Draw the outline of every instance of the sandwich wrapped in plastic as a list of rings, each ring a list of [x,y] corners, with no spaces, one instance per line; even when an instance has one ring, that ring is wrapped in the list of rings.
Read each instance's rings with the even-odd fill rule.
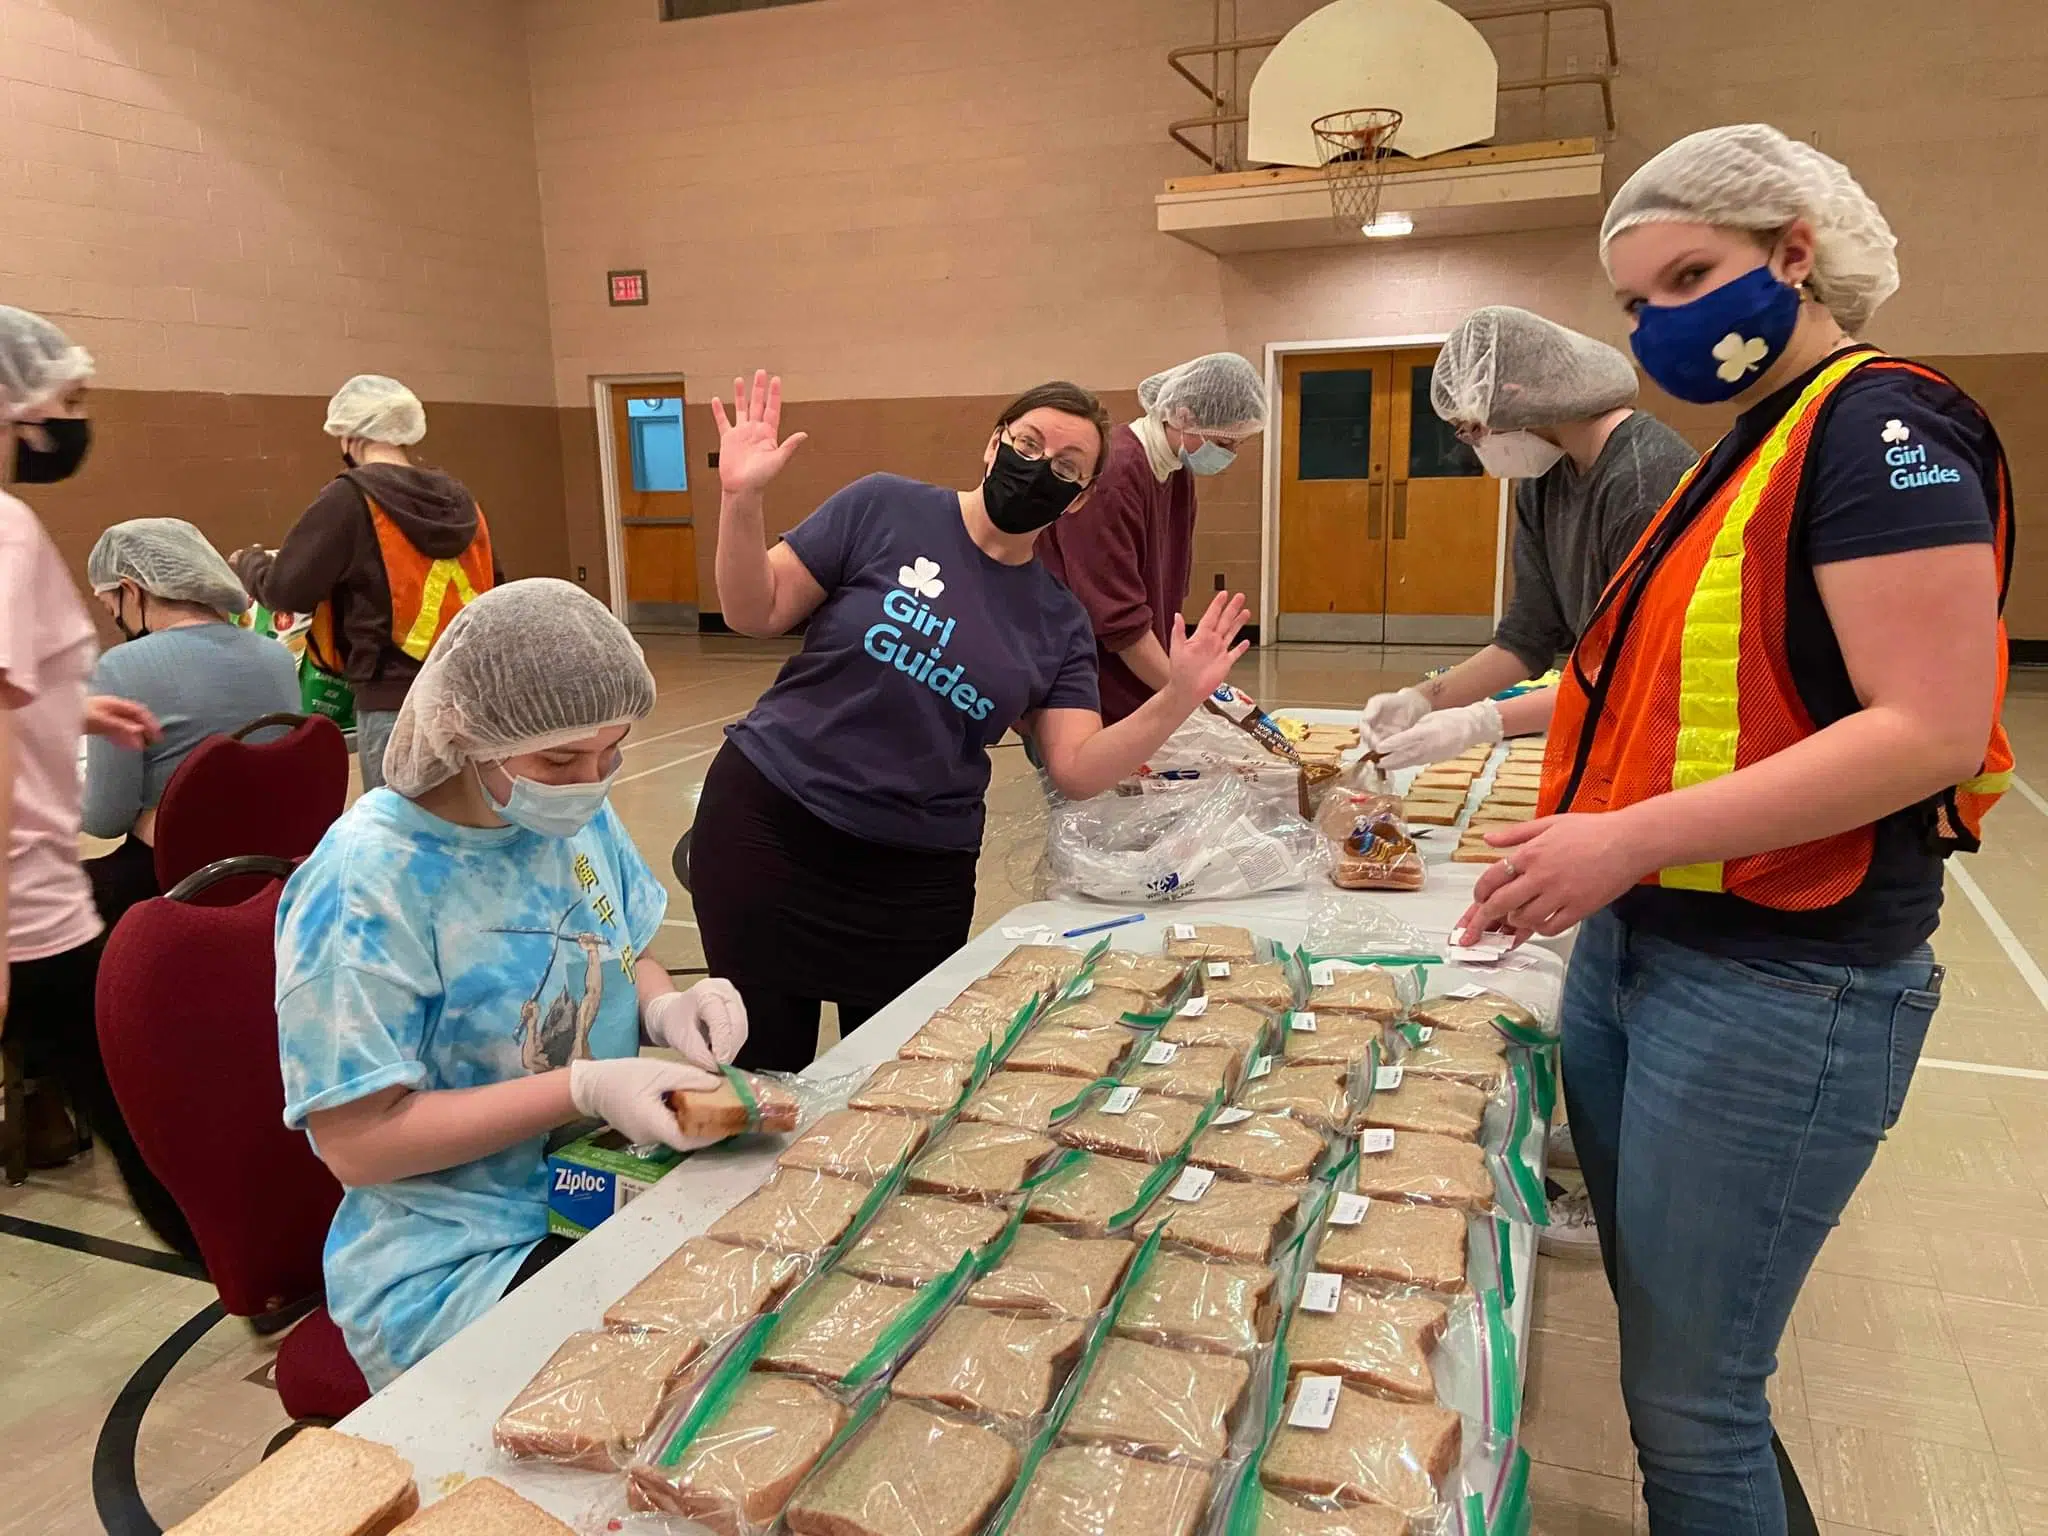
[[[1212,1004],[1205,997],[1189,1000],[1158,1032],[1157,1039],[1181,1045],[1215,1045],[1229,1047],[1243,1061],[1259,1050],[1273,1028],[1271,1016],[1245,1005],[1230,1002]]]
[[[1479,1143],[1490,1098],[1484,1091],[1454,1079],[1407,1075],[1402,1067],[1396,1066],[1377,1070],[1374,1090],[1359,1117],[1360,1126],[1403,1132],[1421,1132]]]
[[[960,1109],[960,1120],[1010,1126],[1037,1133],[1046,1133],[1050,1129],[1053,1112],[1080,1097],[1085,1090],[1067,1076],[1039,1071],[1002,1071],[992,1073]]]
[[[1295,1000],[1294,982],[1286,966],[1277,961],[1247,962],[1219,959],[1205,962],[1202,968],[1202,992],[1212,1005],[1231,1001],[1277,1013],[1290,1008]]]
[[[1252,1375],[1249,1364],[1233,1356],[1184,1351],[1113,1337],[1101,1348],[1061,1429],[1068,1442],[1105,1445],[1130,1454],[1163,1460],[1211,1465],[1229,1449],[1233,1427]]]
[[[1071,993],[1049,1006],[1046,1017],[1047,1024],[1068,1029],[1086,1031],[1123,1027],[1133,1015],[1141,1019],[1153,1014],[1155,1007],[1153,1000],[1140,991],[1114,985],[1113,980],[1100,983],[1082,983],[1085,989]]]
[[[1063,1445],[1052,1448],[1037,1465],[1005,1536],[1192,1536],[1208,1502],[1214,1475],[1205,1467],[1189,1464],[1169,1464],[1128,1456],[1105,1445]]]
[[[886,1176],[922,1144],[929,1128],[921,1119],[900,1115],[850,1109],[830,1112],[782,1151],[777,1160],[779,1167],[805,1169],[871,1185]]]
[[[1403,821],[1401,800],[1393,796],[1359,795],[1335,789],[1322,798],[1317,821],[1330,847],[1332,883],[1345,890],[1421,890],[1425,880],[1425,862]]]
[[[802,1169],[781,1169],[711,1226],[708,1235],[734,1244],[808,1256],[820,1255],[845,1233],[870,1192],[866,1185]]]
[[[1156,1165],[1093,1153],[1077,1153],[1062,1161],[1030,1194],[1023,1219],[1028,1223],[1053,1223],[1070,1226],[1084,1235],[1099,1236],[1124,1228],[1156,1197],[1173,1171],[1170,1164]]]
[[[1462,1445],[1462,1420],[1457,1413],[1429,1404],[1394,1402],[1343,1384],[1337,1390],[1334,1414],[1327,1428],[1315,1429],[1282,1422],[1266,1448],[1261,1475],[1268,1487],[1342,1502],[1380,1504],[1414,1518],[1427,1515],[1442,1503],[1438,1483],[1458,1466]],[[1312,1378],[1297,1378],[1296,1392]]]
[[[1411,966],[1383,966],[1338,959],[1319,959],[1308,964],[1309,992],[1306,1008],[1321,1014],[1356,1014],[1387,1022],[1400,1018],[1417,996],[1416,970]]]
[[[1138,1219],[1136,1231],[1141,1238],[1162,1227],[1166,1242],[1213,1256],[1250,1263],[1261,1263],[1271,1258],[1283,1238],[1292,1230],[1305,1193],[1302,1189],[1265,1183],[1204,1178],[1208,1170],[1185,1169],[1166,1195]]]
[[[915,1302],[915,1292],[836,1271],[820,1276],[791,1299],[760,1352],[758,1369],[806,1375],[828,1382],[840,1382],[865,1360],[890,1327]]]
[[[1410,1536],[1411,1526],[1407,1515],[1384,1506],[1358,1505],[1311,1508],[1264,1490],[1257,1495],[1259,1501],[1255,1536]]]
[[[1283,1059],[1290,1065],[1346,1066],[1384,1048],[1386,1024],[1371,1014],[1298,1009],[1283,1017]]]
[[[1215,960],[1253,965],[1269,947],[1248,929],[1238,925],[1176,922],[1169,926],[1164,943],[1164,953],[1175,959],[1207,962]]]
[[[957,1200],[1000,1201],[1019,1192],[1032,1174],[1058,1149],[1050,1138],[1013,1126],[962,1121],[943,1131],[909,1168],[905,1188],[916,1192],[952,1196]]]
[[[959,1015],[948,1009],[941,1009],[899,1046],[898,1057],[905,1060],[951,1061],[971,1065],[982,1053],[999,1050],[1010,1029],[1007,1022],[995,1023],[986,1018]]]
[[[1148,902],[1231,897],[1303,886],[1325,856],[1320,834],[1290,807],[1259,798],[1234,774],[1187,784],[1167,784],[1157,794],[1110,794],[1055,806],[1048,815],[1047,863],[1051,872],[1051,895],[1064,898],[1081,896],[1116,902]]]
[[[1023,976],[1042,986],[1058,989],[1078,977],[1086,965],[1088,951],[1068,946],[1049,944],[1022,944],[1013,950],[990,971],[991,976]]]
[[[744,1073],[728,1066],[721,1069],[726,1080],[716,1089],[676,1091],[667,1096],[683,1137],[722,1137],[755,1132],[776,1133],[794,1131],[799,1124],[800,1106],[796,1079],[775,1080],[764,1074]]]
[[[1424,1026],[1408,1025],[1397,1036],[1401,1048],[1396,1061],[1408,1076],[1443,1078],[1463,1082],[1491,1093],[1502,1086],[1508,1076],[1507,1041],[1496,1032],[1448,1031],[1438,1034]]]
[[[1494,1031],[1496,1019],[1503,1019],[1526,1030],[1542,1034],[1553,1033],[1534,1009],[1499,991],[1468,984],[1424,999],[1410,1009],[1410,1017],[1418,1024],[1445,1031],[1482,1033]]]
[[[1093,976],[1098,986],[1134,990],[1156,1004],[1171,998],[1182,986],[1188,968],[1185,962],[1165,956],[1132,949],[1110,948],[1096,960]]]
[[[953,1108],[971,1074],[970,1063],[953,1060],[901,1060],[881,1062],[867,1080],[849,1099],[850,1108],[934,1117]]]
[[[1229,1046],[1184,1045],[1155,1039],[1121,1075],[1120,1085],[1137,1088],[1147,1095],[1160,1094],[1206,1104],[1224,1098],[1235,1085],[1243,1057]]]
[[[1020,1452],[1003,1436],[990,1428],[896,1399],[887,1403],[806,1479],[784,1511],[784,1526],[795,1536],[975,1536],[1009,1491],[1020,1465]]]
[[[997,1264],[971,1286],[964,1299],[965,1305],[1043,1316],[1090,1318],[1108,1304],[1137,1249],[1130,1239],[1071,1237],[1046,1226],[1026,1225],[1018,1230]]]
[[[1350,1129],[1357,1111],[1349,1087],[1351,1069],[1342,1065],[1294,1064],[1271,1067],[1268,1071],[1249,1077],[1237,1100],[1241,1106],[1259,1112],[1285,1113],[1318,1130],[1337,1133]]]
[[[1325,1154],[1329,1144],[1326,1134],[1284,1114],[1257,1113],[1241,1108],[1220,1110],[1194,1141],[1189,1152],[1189,1163],[1216,1171],[1225,1178],[1258,1180],[1293,1185],[1307,1179]]]
[[[1338,1376],[1368,1392],[1429,1404],[1437,1401],[1437,1382],[1430,1358],[1449,1325],[1450,1312],[1443,1302],[1423,1294],[1387,1294],[1371,1289],[1364,1281],[1338,1279],[1333,1308],[1326,1308],[1328,1286],[1315,1296],[1304,1296],[1286,1335],[1289,1369],[1297,1374]]]
[[[1495,1201],[1495,1186],[1487,1157],[1480,1147],[1453,1137],[1419,1132],[1378,1130],[1360,1135],[1356,1191],[1371,1198],[1442,1205],[1479,1213],[1492,1211]]]
[[[695,1333],[578,1332],[568,1338],[500,1416],[493,1430],[494,1443],[511,1457],[541,1459],[606,1471],[626,1466],[659,1417],[665,1401],[705,1344]]]
[[[1006,1072],[1035,1071],[1089,1079],[1101,1078],[1111,1072],[1130,1047],[1131,1037],[1128,1031],[1099,1029],[1078,1032],[1047,1021],[1034,1026],[1016,1044],[1002,1062]]]
[[[687,1425],[674,1427],[670,1448],[639,1460],[631,1469],[627,1497],[631,1508],[688,1517],[721,1536],[758,1536],[772,1525],[799,1484],[822,1457],[847,1421],[848,1411],[838,1398],[813,1383],[786,1375],[750,1372],[729,1378],[727,1398],[701,1427],[690,1433]]]
[[[706,1348],[770,1306],[801,1273],[805,1262],[796,1256],[726,1243],[702,1236],[691,1238],[607,1309],[603,1323],[610,1330],[641,1330],[694,1336]]]
[[[1263,1266],[1212,1260],[1161,1251],[1157,1253],[1125,1297],[1114,1325],[1117,1335],[1173,1348],[1244,1356],[1256,1349],[1271,1328],[1275,1275]]]
[[[1021,1316],[968,1306],[954,1308],[894,1376],[890,1392],[899,1397],[927,1402],[979,1417],[1020,1422],[1044,1415],[1081,1353],[1087,1328],[1078,1318]]]
[[[1316,1257],[1316,1268],[1350,1277],[1418,1286],[1449,1295],[1465,1290],[1468,1277],[1468,1224],[1465,1214],[1455,1209],[1389,1200],[1373,1200],[1353,1194],[1335,1199]]]
[[[839,1268],[849,1274],[897,1286],[920,1286],[949,1272],[964,1253],[980,1250],[1001,1234],[1010,1219],[1004,1211],[994,1206],[950,1200],[933,1195],[903,1194],[891,1199],[877,1211],[867,1227],[838,1260]]]
[[[1098,1091],[1090,1105],[1054,1125],[1054,1135],[1065,1145],[1141,1162],[1160,1162],[1175,1155],[1197,1132],[1207,1104],[1154,1092],[1148,1093],[1127,1085]]]

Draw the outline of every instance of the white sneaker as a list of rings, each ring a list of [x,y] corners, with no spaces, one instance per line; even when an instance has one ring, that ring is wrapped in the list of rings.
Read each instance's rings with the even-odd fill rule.
[[[1570,1191],[1551,1199],[1549,1203],[1550,1225],[1538,1229],[1538,1249],[1544,1255],[1564,1258],[1599,1259],[1599,1241],[1589,1196],[1582,1191]]]
[[[1546,1147],[1546,1168],[1553,1169],[1579,1170],[1580,1165],[1576,1153],[1569,1124],[1561,1122],[1552,1126],[1548,1133]]]

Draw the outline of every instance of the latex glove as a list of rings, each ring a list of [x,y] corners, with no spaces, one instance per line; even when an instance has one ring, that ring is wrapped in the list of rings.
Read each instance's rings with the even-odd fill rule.
[[[1394,693],[1379,694],[1370,700],[1362,712],[1360,728],[1361,745],[1368,751],[1383,748],[1386,740],[1411,728],[1432,712],[1431,702],[1416,689],[1408,688]]]
[[[715,1072],[720,1064],[732,1062],[748,1036],[746,1009],[739,993],[731,982],[713,977],[686,990],[661,994],[644,1006],[643,1023],[648,1039],[678,1052],[693,1065]]]
[[[1383,769],[1392,770],[1431,764],[1452,758],[1474,745],[1499,743],[1504,733],[1499,708],[1490,698],[1465,707],[1430,712],[1417,724],[1377,743]]]
[[[685,1152],[711,1144],[717,1138],[689,1138],[682,1135],[675,1111],[664,1101],[666,1093],[714,1090],[724,1082],[721,1075],[688,1065],[654,1058],[628,1057],[608,1060],[574,1060],[569,1067],[571,1100],[579,1114],[601,1119],[635,1144],[657,1143]]]

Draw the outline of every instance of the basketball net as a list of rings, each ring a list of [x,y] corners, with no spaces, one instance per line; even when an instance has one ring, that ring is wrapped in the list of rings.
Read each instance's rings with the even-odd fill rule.
[[[1359,233],[1377,218],[1392,144],[1403,119],[1401,111],[1387,108],[1358,108],[1326,114],[1312,121],[1320,163],[1329,187],[1335,224],[1349,233]]]

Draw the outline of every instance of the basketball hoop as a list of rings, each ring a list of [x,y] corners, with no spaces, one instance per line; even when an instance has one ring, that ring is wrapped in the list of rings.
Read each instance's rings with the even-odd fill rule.
[[[1358,108],[1318,116],[1311,124],[1322,169],[1329,185],[1334,221],[1347,232],[1360,232],[1377,218],[1392,142],[1402,123],[1403,113],[1391,108]]]

